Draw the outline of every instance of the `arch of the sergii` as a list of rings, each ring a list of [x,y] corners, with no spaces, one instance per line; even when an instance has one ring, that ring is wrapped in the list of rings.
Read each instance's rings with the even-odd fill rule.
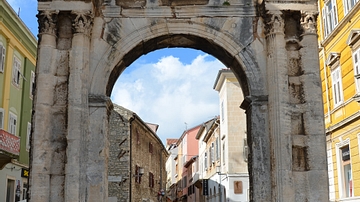
[[[228,0],[226,4],[221,0],[197,0],[190,2],[183,0],[166,1],[156,0],[133,1],[129,0],[83,0],[63,1],[39,0],[39,32],[38,57],[36,75],[36,92],[34,100],[33,130],[31,143],[30,190],[31,201],[107,201],[108,116],[112,106],[109,96],[116,80],[123,70],[141,55],[158,49],[170,47],[185,47],[199,49],[216,57],[234,72],[242,87],[246,99],[238,102],[247,114],[248,143],[250,147],[249,168],[251,187],[251,201],[328,201],[327,170],[321,91],[317,53],[316,18],[316,1],[272,2],[254,2],[247,0]]]

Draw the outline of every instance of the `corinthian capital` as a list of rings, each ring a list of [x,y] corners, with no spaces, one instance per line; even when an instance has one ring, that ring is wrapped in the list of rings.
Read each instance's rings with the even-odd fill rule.
[[[267,22],[268,28],[268,34],[274,34],[279,33],[284,34],[284,20],[281,14],[272,14],[271,17],[270,21]]]
[[[74,20],[73,21],[73,26],[76,34],[77,33],[82,33],[88,35],[89,35],[91,29],[93,16],[91,12],[89,11],[72,11],[72,15],[73,14],[76,16]]]
[[[46,10],[44,11],[40,11],[38,15],[37,14],[39,26],[39,34],[47,34],[56,35],[56,24],[58,13],[58,11],[50,11]]]
[[[310,13],[304,12],[302,13],[301,24],[304,31],[304,34],[316,34],[316,19],[317,13]]]

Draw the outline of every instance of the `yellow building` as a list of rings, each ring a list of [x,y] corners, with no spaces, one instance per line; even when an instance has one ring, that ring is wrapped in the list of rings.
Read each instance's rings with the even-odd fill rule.
[[[319,50],[321,77],[323,90],[324,114],[326,129],[328,162],[330,201],[360,201],[360,158],[359,154],[360,130],[360,31],[360,5],[359,0],[327,0],[325,1],[319,1],[319,16],[318,20]]]

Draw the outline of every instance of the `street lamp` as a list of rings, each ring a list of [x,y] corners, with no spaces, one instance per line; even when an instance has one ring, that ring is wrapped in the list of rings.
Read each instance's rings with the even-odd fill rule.
[[[219,176],[219,202],[222,202],[222,198],[221,194],[222,196],[221,185],[222,187],[221,182],[221,175],[225,175],[221,173],[221,167],[222,166],[218,165],[216,167],[216,172]]]

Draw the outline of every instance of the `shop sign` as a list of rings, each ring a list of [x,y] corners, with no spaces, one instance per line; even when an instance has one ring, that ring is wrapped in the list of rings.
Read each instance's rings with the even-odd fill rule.
[[[22,168],[21,173],[21,177],[28,178],[29,176],[29,170],[28,169]]]

